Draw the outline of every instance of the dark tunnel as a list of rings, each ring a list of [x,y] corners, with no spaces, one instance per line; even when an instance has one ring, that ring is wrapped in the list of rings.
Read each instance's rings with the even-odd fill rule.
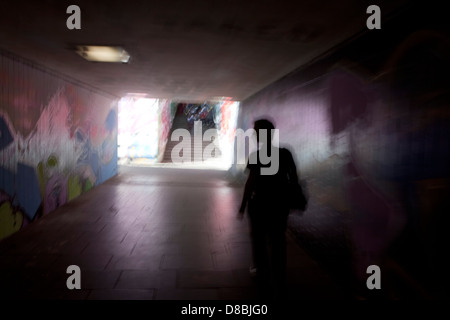
[[[447,256],[450,203],[450,36],[450,25],[443,6],[430,1],[379,1],[373,12],[368,1],[298,1],[294,3],[263,1],[127,1],[78,1],[75,6],[66,1],[2,1],[0,36],[0,290],[2,300],[239,300],[243,301],[360,300],[448,300]],[[293,185],[302,189],[308,204],[304,208],[294,207],[300,192]]]

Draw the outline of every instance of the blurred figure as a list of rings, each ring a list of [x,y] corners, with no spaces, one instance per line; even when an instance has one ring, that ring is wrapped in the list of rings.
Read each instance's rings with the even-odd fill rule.
[[[263,298],[281,298],[285,293],[286,261],[286,242],[285,233],[287,226],[287,220],[290,209],[288,198],[289,183],[298,181],[296,166],[291,153],[288,149],[275,147],[272,143],[274,132],[274,124],[268,120],[263,119],[255,121],[254,126],[258,144],[265,138],[260,135],[264,133],[264,128],[271,137],[266,139],[267,143],[262,145],[256,152],[250,155],[247,167],[249,174],[245,187],[243,198],[238,214],[238,218],[242,219],[247,205],[250,224],[254,266],[250,268],[250,272],[258,276],[261,281]],[[263,164],[261,153],[263,148],[267,148],[265,152],[269,153],[269,158],[278,160],[278,171],[272,175],[261,174],[261,168],[270,167],[271,163]],[[277,152],[279,157],[272,157],[272,152]]]
[[[413,297],[448,296],[448,277],[444,277],[449,266],[443,253],[448,247],[447,227],[449,223],[450,193],[450,150],[449,145],[450,119],[449,115],[450,95],[450,43],[448,35],[437,31],[421,30],[411,34],[399,44],[372,83],[361,81],[365,78],[345,70],[336,71],[330,80],[330,116],[333,148],[346,158],[346,165],[342,167],[345,180],[343,190],[349,203],[349,229],[356,296],[364,299],[384,295],[391,297]],[[383,284],[385,290],[376,293],[367,289],[367,267],[371,265],[379,265],[385,276]],[[398,285],[403,282],[408,285]]]

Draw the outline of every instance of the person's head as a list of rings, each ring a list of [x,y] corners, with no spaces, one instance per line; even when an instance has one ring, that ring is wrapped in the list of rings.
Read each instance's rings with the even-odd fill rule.
[[[254,124],[254,129],[256,132],[257,141],[259,142],[260,139],[259,138],[260,130],[263,129],[267,130],[268,137],[270,137],[270,139],[268,139],[268,142],[272,140],[273,136],[273,131],[271,130],[275,129],[275,127],[273,123],[267,119],[263,118],[265,119],[260,119],[255,121]]]
[[[265,164],[270,164],[270,167],[261,168],[260,175],[273,175],[277,173],[279,168],[279,155],[278,148],[274,148],[274,144],[271,143],[275,135],[275,127],[274,123],[266,118],[265,118],[254,121],[254,130],[256,131],[256,135],[258,144],[263,140],[258,157],[261,162]],[[276,134],[275,146],[278,144],[278,138]],[[256,153],[252,153],[253,155]]]

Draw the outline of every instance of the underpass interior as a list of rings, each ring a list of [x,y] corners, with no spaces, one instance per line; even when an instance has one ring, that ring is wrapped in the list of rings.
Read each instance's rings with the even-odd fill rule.
[[[286,300],[346,300],[449,299],[446,256],[449,201],[449,113],[450,31],[444,9],[430,1],[426,6],[415,1],[381,1],[381,29],[368,29],[366,8],[372,3],[348,1],[321,5],[300,1],[295,5],[254,2],[205,4],[186,1],[161,2],[139,1],[124,7],[118,3],[80,1],[82,29],[69,29],[66,25],[68,4],[63,1],[34,2],[25,0],[5,3],[0,24],[0,294],[3,299],[137,299],[160,300],[251,300],[268,298],[264,284],[248,270],[253,264],[248,221],[236,219],[248,173],[244,168],[250,150],[246,147],[243,164],[237,153],[236,132],[251,129],[256,119],[271,118],[279,132],[279,145],[290,149],[309,200],[306,212],[292,211],[288,218]],[[88,62],[73,51],[74,45],[122,45],[132,57],[124,63]],[[66,268],[72,264],[81,267],[81,290],[68,290]],[[381,289],[368,288],[369,266],[378,266],[381,273]]]

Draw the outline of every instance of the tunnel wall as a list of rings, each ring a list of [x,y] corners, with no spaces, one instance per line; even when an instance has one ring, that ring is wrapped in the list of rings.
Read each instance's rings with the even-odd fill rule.
[[[117,100],[112,97],[96,92],[82,84],[69,80],[42,67],[33,64],[9,53],[0,51],[0,150],[1,154],[0,173],[0,240],[4,238],[67,202],[117,174]]]
[[[450,161],[449,140],[450,53],[448,26],[444,26],[446,19],[436,8],[412,7],[383,22],[382,29],[365,32],[327,53],[307,66],[296,70],[242,102],[239,119],[239,127],[245,130],[251,128],[255,119],[265,117],[272,119],[280,131],[280,144],[288,146],[295,155],[300,177],[305,183],[310,199],[309,209],[302,215],[296,213],[290,217],[290,228],[306,243],[318,247],[325,253],[321,258],[335,266],[344,264],[343,256],[349,258],[354,277],[363,281],[367,278],[366,269],[370,264],[380,265],[382,270],[394,265],[427,284],[438,283],[444,288],[442,280],[430,279],[444,274],[448,265],[441,254],[449,242],[445,236],[448,225]]]
[[[175,117],[177,110],[178,103],[163,98],[160,102],[160,109],[159,132],[158,155],[158,162],[162,162],[165,152],[167,144],[170,138],[169,136],[173,121]]]

